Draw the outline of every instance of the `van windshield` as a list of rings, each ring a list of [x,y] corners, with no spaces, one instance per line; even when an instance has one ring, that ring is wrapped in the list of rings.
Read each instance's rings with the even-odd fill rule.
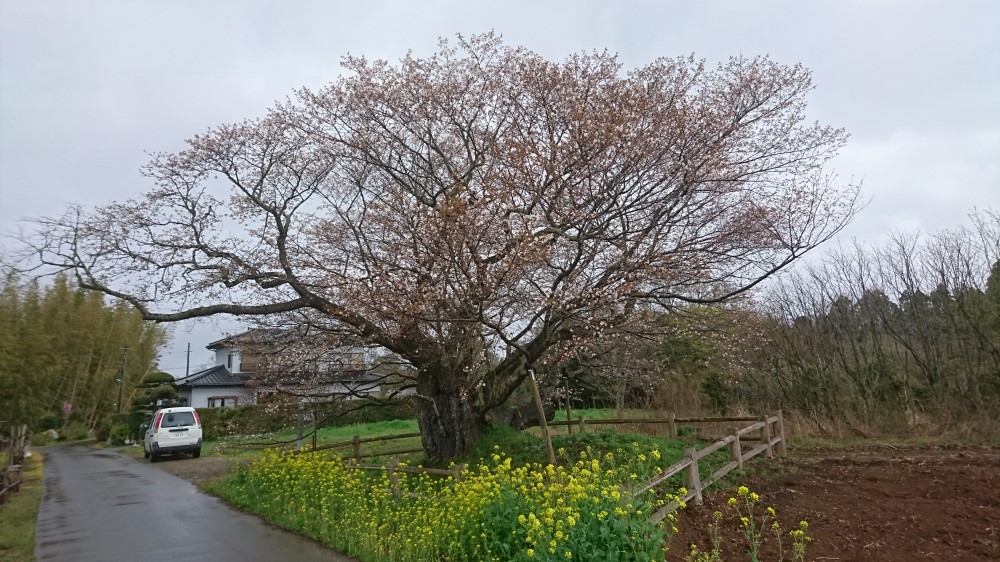
[[[195,425],[194,415],[190,412],[175,412],[165,414],[161,423],[161,427],[166,428],[175,427],[190,426]]]

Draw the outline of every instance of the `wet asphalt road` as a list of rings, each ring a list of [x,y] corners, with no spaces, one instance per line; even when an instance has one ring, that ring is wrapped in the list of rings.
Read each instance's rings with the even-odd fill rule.
[[[257,518],[230,508],[217,499],[198,490],[193,484],[146,464],[111,451],[104,451],[80,445],[67,445],[44,448],[44,491],[37,524],[35,557],[39,561],[197,561],[348,561],[353,560],[298,536],[267,525]]]

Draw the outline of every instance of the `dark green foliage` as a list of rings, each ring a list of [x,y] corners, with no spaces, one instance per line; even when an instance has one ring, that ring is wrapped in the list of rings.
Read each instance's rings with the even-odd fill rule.
[[[467,459],[473,461],[483,458],[489,458],[493,453],[495,446],[499,446],[507,456],[511,457],[516,464],[539,463],[546,463],[546,450],[544,442],[538,437],[503,424],[490,424],[485,427],[481,439],[473,446]]]
[[[256,435],[276,432],[286,426],[294,423],[293,411],[289,408],[269,408],[262,406],[249,405],[232,408],[205,408],[197,410],[203,426],[203,439],[207,441],[230,435]]]
[[[786,410],[797,410],[823,430],[828,423],[856,430],[862,434],[875,430],[897,431],[953,424],[962,431],[994,432],[997,425],[981,421],[1000,417],[1000,264],[995,255],[1000,246],[1000,214],[972,215],[973,225],[939,233],[930,238],[899,236],[880,248],[858,246],[849,251],[831,253],[823,264],[807,268],[772,289],[770,316],[764,323],[759,349],[747,373],[747,383],[740,385],[740,400],[752,409],[773,408],[780,402]]]
[[[61,424],[58,416],[54,415],[50,415],[43,417],[33,429],[34,433],[43,432],[52,429],[58,429]]]
[[[363,400],[354,400],[343,402],[335,402],[329,411],[317,410],[318,418],[323,421],[322,426],[340,426],[365,423],[371,423],[401,419],[414,419],[415,413],[412,402],[408,400],[397,400],[387,404],[383,402],[370,402]]]
[[[0,272],[0,424],[26,423],[33,428],[56,429],[70,424],[61,433],[70,433],[69,439],[85,438],[92,429],[98,436],[108,434],[112,416],[120,409],[117,404],[121,391],[123,403],[129,404],[140,379],[154,368],[157,355],[166,340],[166,333],[162,327],[143,321],[137,312],[123,303],[106,301],[102,294],[78,290],[66,276],[56,275],[44,287],[36,280],[24,280],[12,271]],[[128,361],[124,360],[124,348],[128,348]]]
[[[689,425],[682,425],[677,428],[677,434],[681,437],[694,436],[697,432],[695,428]]]
[[[144,432],[141,426],[150,421],[152,412],[140,411],[133,411],[126,413],[113,416],[113,423],[109,438],[111,439],[114,444],[122,444],[126,439],[130,439],[134,442],[140,442],[144,436]],[[124,434],[115,434],[115,427],[124,427]],[[119,441],[114,440],[119,439]]]
[[[150,414],[158,407],[168,407],[173,405],[179,395],[174,384],[174,379],[170,374],[162,372],[154,372],[145,376],[137,386],[131,406],[132,411]]]
[[[113,445],[124,445],[126,440],[129,436],[130,432],[128,424],[117,423],[111,426],[107,440]]]
[[[580,434],[560,435],[553,437],[553,446],[557,449],[564,449],[568,458],[577,459],[580,453],[589,447],[596,451],[614,452],[618,450],[631,450],[637,444],[639,449],[646,451],[654,449],[664,450],[668,448],[676,448],[674,441],[638,433],[624,433],[611,429],[604,429],[597,431]]]
[[[722,374],[714,370],[708,370],[703,376],[700,384],[701,390],[705,397],[709,408],[713,411],[718,412],[725,412],[730,403],[731,399],[730,389],[725,380]]]

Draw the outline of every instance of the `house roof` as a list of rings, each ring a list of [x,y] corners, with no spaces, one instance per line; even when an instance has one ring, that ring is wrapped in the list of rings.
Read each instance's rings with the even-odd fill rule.
[[[174,382],[176,386],[243,386],[246,380],[245,375],[231,373],[224,365],[218,365],[211,368],[197,372]]]
[[[254,328],[237,334],[229,335],[219,340],[210,343],[205,347],[210,350],[214,350],[233,347],[241,343],[256,343],[265,342],[281,335],[281,330],[274,329]]]
[[[373,384],[381,381],[382,376],[367,370],[347,370],[321,374],[320,376],[298,375],[289,375],[281,382],[285,384],[333,384],[337,383],[349,385],[354,384]],[[217,386],[244,386],[249,378],[246,373],[232,373],[224,365],[218,365],[195,373],[175,381],[176,386],[200,387]]]
[[[369,370],[357,369],[355,370],[339,370],[322,373],[300,372],[287,373],[274,378],[272,382],[287,385],[342,384],[346,385],[359,384],[379,384],[385,377]]]
[[[206,345],[206,349],[213,350],[243,346],[276,346],[283,347],[294,341],[307,341],[316,346],[341,347],[345,346],[354,348],[369,347],[377,347],[369,344],[364,344],[359,341],[351,341],[319,332],[308,334],[297,333],[293,330],[278,328],[251,328],[240,333],[228,335]]]

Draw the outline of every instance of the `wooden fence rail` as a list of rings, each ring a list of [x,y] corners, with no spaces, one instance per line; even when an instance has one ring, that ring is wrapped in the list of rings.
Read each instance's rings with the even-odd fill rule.
[[[4,504],[8,495],[18,491],[21,483],[21,471],[29,436],[27,425],[10,427],[9,434],[0,435],[0,505]]]
[[[548,422],[548,426],[564,426],[568,428],[577,427],[582,433],[588,425],[623,425],[664,424],[668,426],[668,434],[672,437],[678,436],[678,424],[716,423],[739,422],[749,422],[761,420],[760,416],[733,416],[711,417],[676,417],[672,412],[668,417],[660,418],[635,418],[613,419],[601,419],[589,420],[584,416],[574,419]]]
[[[364,438],[359,435],[353,436],[352,440],[328,444],[316,447],[310,450],[325,450],[351,447],[352,449],[350,457],[345,457],[356,461],[363,458],[368,458],[376,456],[397,455],[423,452],[423,447],[361,454],[360,444],[397,440],[418,437],[422,434],[418,432],[411,432],[413,433],[400,434],[377,437]]]
[[[779,410],[772,415],[759,418],[744,419],[743,421],[760,420],[745,427],[732,427],[726,436],[701,449],[687,447],[684,451],[684,458],[655,476],[633,494],[636,496],[655,488],[681,472],[685,472],[686,495],[679,499],[684,502],[692,501],[696,504],[703,503],[703,490],[713,484],[736,468],[742,468],[745,462],[765,452],[768,458],[773,458],[776,453],[780,457],[786,457],[786,443],[782,412]],[[701,478],[698,461],[724,448],[728,446],[730,461],[706,478]],[[670,502],[651,516],[651,521],[658,522],[680,507],[677,502]],[[745,453],[741,438],[757,432],[759,443]],[[697,422],[686,421],[682,423],[709,423],[728,420],[702,418]]]
[[[461,480],[467,469],[467,464],[457,464],[451,469],[441,469],[405,466],[401,466],[398,458],[392,457],[387,465],[365,465],[349,462],[348,466],[353,469],[379,471],[383,471],[388,473],[391,495],[396,498],[403,496],[421,498],[426,496],[410,492],[402,493],[399,488],[399,473],[425,474],[440,477],[451,477],[457,481]]]

